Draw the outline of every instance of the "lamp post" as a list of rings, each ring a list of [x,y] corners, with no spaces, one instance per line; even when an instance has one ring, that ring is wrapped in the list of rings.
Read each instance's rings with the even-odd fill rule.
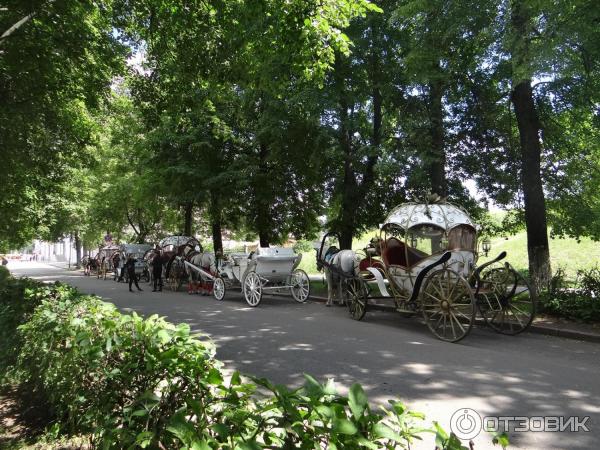
[[[412,248],[416,248],[418,244],[418,240],[416,236],[413,233],[410,237],[410,245]]]
[[[489,252],[491,249],[491,242],[489,238],[485,238],[482,242],[482,249],[486,257],[487,257]]]

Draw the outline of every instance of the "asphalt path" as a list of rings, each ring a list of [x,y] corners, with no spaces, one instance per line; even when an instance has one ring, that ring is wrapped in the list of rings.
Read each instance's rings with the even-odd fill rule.
[[[125,284],[83,276],[81,272],[70,271],[41,263],[12,263],[8,265],[14,274],[47,281],[60,280],[76,286],[83,292],[97,294],[126,312],[135,311],[141,315],[160,314],[175,323],[188,323],[193,330],[207,334],[217,345],[217,356],[228,369],[265,377],[291,387],[302,385],[304,372],[323,380],[333,377],[342,392],[355,382],[361,382],[373,404],[385,404],[389,398],[400,399],[414,410],[425,413],[429,423],[435,419],[448,429],[453,412],[469,407],[481,416],[506,417],[579,417],[590,431],[573,433],[531,431],[510,433],[511,449],[600,449],[600,344],[527,333],[514,337],[498,335],[488,329],[476,327],[466,339],[454,345],[436,340],[418,318],[406,319],[395,313],[369,312],[361,323],[350,319],[345,308],[327,308],[320,302],[297,303],[290,296],[265,296],[257,308],[248,307],[239,291],[229,290],[221,303],[213,298],[166,290],[155,294],[145,283],[141,285],[145,292],[129,293]],[[493,448],[490,436],[483,432],[474,439],[476,450]],[[428,438],[414,448],[434,449],[433,438]],[[540,427],[539,419],[528,424],[536,429]]]

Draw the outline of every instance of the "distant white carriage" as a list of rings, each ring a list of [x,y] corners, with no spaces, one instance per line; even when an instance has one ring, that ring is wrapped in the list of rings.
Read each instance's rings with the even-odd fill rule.
[[[217,260],[216,269],[216,275],[186,263],[187,267],[200,273],[204,278],[212,281],[213,285],[212,291],[215,298],[221,301],[224,297],[227,289],[241,287],[246,301],[252,307],[259,306],[264,291],[275,291],[288,290],[294,299],[299,302],[305,302],[310,294],[310,283],[307,273],[297,268],[302,256],[297,254],[291,248],[277,247],[258,247],[255,252],[245,253],[233,253],[227,254]]]

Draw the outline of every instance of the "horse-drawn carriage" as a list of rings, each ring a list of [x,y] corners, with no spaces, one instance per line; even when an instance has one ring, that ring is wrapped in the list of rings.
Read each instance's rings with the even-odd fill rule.
[[[144,255],[144,259],[148,272],[151,278],[154,264],[161,264],[163,271],[163,277],[172,290],[177,291],[188,278],[188,274],[184,264],[187,256],[192,252],[200,250],[201,246],[199,242],[195,237],[177,235],[167,237],[160,241],[155,249],[149,249]]]
[[[109,272],[114,272],[119,250],[119,246],[112,244],[108,244],[100,247],[96,257],[96,270],[97,278],[103,278],[105,281]]]
[[[114,280],[123,279],[128,283],[128,273],[124,269],[125,264],[131,256],[135,261],[135,273],[138,280],[145,277],[148,282],[149,280],[149,275],[144,258],[146,253],[154,247],[149,244],[120,244],[118,252],[117,251],[113,257],[114,273]]]
[[[317,263],[327,271],[329,285],[337,283],[348,304],[350,315],[357,320],[363,319],[370,303],[392,300],[396,310],[406,315],[421,314],[432,333],[440,339],[456,343],[470,332],[478,311],[487,324],[499,333],[515,335],[523,331],[530,325],[535,313],[536,298],[526,279],[507,263],[500,263],[506,256],[505,251],[484,265],[476,266],[478,255],[476,225],[466,212],[458,206],[445,202],[428,204],[404,203],[390,213],[381,227],[379,237],[373,239],[361,257],[349,250],[340,251],[328,243],[336,234],[326,233],[317,252]]]
[[[206,280],[212,283],[212,293],[217,300],[223,300],[227,289],[236,287],[241,288],[248,305],[255,307],[259,305],[264,291],[279,291],[288,290],[295,300],[302,303],[307,299],[310,293],[310,282],[306,272],[297,268],[302,256],[297,254],[291,248],[277,247],[258,247],[255,251],[248,253],[243,252],[227,254],[217,260],[213,270],[209,272],[206,268],[194,267],[190,264],[185,264],[188,268],[197,272]]]

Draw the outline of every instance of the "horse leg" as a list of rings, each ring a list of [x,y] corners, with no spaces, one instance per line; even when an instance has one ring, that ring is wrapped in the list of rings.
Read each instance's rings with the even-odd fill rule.
[[[338,306],[343,306],[345,305],[345,301],[344,294],[342,286],[343,280],[341,276],[337,284],[337,302]]]
[[[328,295],[327,299],[326,306],[331,306],[333,298],[334,291],[334,287],[331,270],[325,269],[326,278]]]

